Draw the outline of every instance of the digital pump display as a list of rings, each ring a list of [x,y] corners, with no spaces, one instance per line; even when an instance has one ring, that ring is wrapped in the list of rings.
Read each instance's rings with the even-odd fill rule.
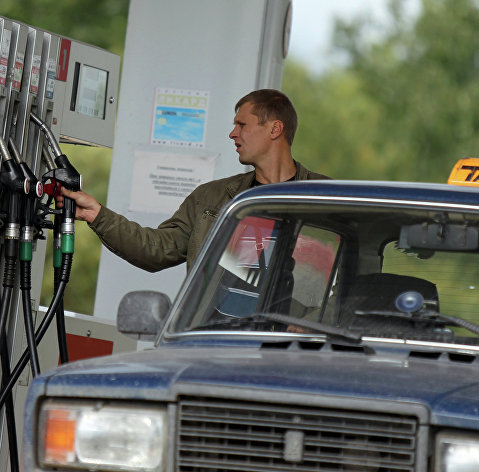
[[[106,99],[108,80],[108,72],[94,67],[78,63],[75,63],[75,77],[70,110],[86,116],[102,119],[105,119],[105,113]]]

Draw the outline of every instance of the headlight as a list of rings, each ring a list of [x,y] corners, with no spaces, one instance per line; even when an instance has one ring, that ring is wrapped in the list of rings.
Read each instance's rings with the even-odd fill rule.
[[[435,470],[438,472],[474,472],[479,470],[479,435],[469,435],[449,432],[439,433],[436,439],[436,465]]]
[[[166,445],[166,409],[150,408],[140,405],[133,405],[90,403],[50,400],[41,405],[38,427],[39,448],[38,457],[40,465],[53,467],[64,466],[89,470],[138,470],[156,472],[164,470],[164,453]]]

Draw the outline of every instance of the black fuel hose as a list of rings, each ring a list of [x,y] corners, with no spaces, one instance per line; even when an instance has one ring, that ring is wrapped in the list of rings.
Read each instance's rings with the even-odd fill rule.
[[[35,334],[35,343],[38,345],[48,329],[54,317],[59,304],[62,299],[69,280],[72,262],[72,254],[64,254],[63,257],[64,261],[60,275],[60,280],[57,291],[48,309]],[[0,408],[5,404],[10,393],[21,374],[23,370],[26,366],[30,358],[29,352],[27,348],[23,353],[12,372],[5,387],[2,387],[2,390],[0,394]]]
[[[23,195],[28,194],[29,190],[29,180],[25,179],[19,167],[11,157],[4,140],[0,137],[0,149],[3,159],[0,175],[0,181],[8,191],[8,208],[5,231],[4,256],[4,264],[3,291],[0,309],[0,361],[2,368],[2,374],[1,385],[6,394],[5,405],[5,414],[7,422],[7,429],[9,444],[10,467],[12,472],[17,472],[19,467],[18,460],[18,450],[13,399],[11,390],[7,389],[11,374],[10,365],[10,358],[7,341],[6,327],[16,275],[16,263],[18,255],[18,249],[20,234],[20,203]]]
[[[0,311],[0,360],[2,368],[2,381],[1,379],[2,390],[5,390],[11,376],[10,363],[10,356],[8,350],[6,330],[7,320],[15,281],[16,267],[16,261],[18,254],[18,237],[6,239],[4,247],[5,249],[4,258],[5,262],[3,284],[3,290]],[[7,391],[5,406],[5,412],[7,423],[7,429],[11,466],[11,471],[18,471],[18,448],[16,434],[16,429],[13,398],[11,391]],[[17,206],[18,195],[12,193],[9,198],[10,202],[9,207],[10,211]]]
[[[61,231],[62,219],[61,215],[55,215],[54,223],[53,252],[54,285],[54,294],[58,291],[62,266],[62,259],[63,261],[61,246]],[[61,364],[67,363],[69,362],[68,349],[66,338],[66,333],[64,309],[64,301],[62,297],[59,303],[56,312],[57,337]]]
[[[31,261],[20,261],[22,303],[24,316],[25,329],[29,353],[31,364],[31,368],[33,377],[37,376],[40,372],[40,366],[37,347],[35,340],[32,309],[31,304]]]
[[[38,180],[27,164],[23,162],[19,151],[13,139],[9,138],[9,146],[15,160],[24,178],[28,179],[30,183],[29,193],[23,197],[24,203],[24,210],[21,216],[21,227],[19,249],[20,271],[20,287],[22,295],[22,303],[27,344],[30,354],[32,374],[34,377],[40,373],[40,365],[38,356],[37,347],[34,341],[34,330],[32,309],[31,302],[31,263],[33,256],[33,219],[35,204],[35,200],[43,195],[43,185]]]
[[[18,447],[16,433],[16,429],[13,398],[11,391],[7,386],[11,378],[10,361],[7,344],[7,340],[5,328],[0,331],[0,355],[2,370],[2,392],[5,391],[5,397],[4,401],[5,405],[5,412],[7,423],[7,430],[9,449],[9,454],[11,465],[11,472],[18,472],[19,468],[18,457]],[[4,289],[2,300],[2,312],[8,309],[11,297],[12,289],[9,287]]]

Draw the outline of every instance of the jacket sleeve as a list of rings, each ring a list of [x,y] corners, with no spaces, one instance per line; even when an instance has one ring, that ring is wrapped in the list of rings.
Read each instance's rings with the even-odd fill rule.
[[[92,229],[99,237],[102,242],[110,251],[132,264],[150,272],[154,272],[186,262],[188,244],[194,222],[196,205],[193,193],[184,201],[172,217],[162,223],[156,228],[144,227],[103,206],[95,219],[90,225]]]

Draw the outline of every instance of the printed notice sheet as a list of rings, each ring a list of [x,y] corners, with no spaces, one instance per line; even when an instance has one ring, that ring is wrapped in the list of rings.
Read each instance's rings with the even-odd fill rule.
[[[185,90],[162,88],[156,88],[155,101],[152,123],[151,140],[151,144],[157,144],[190,148],[204,148],[205,144],[206,125],[209,93],[205,91]]]
[[[199,185],[213,179],[216,156],[204,156],[136,151],[135,153],[131,195],[130,200],[130,211],[167,214],[171,215],[175,212],[186,197]]]

